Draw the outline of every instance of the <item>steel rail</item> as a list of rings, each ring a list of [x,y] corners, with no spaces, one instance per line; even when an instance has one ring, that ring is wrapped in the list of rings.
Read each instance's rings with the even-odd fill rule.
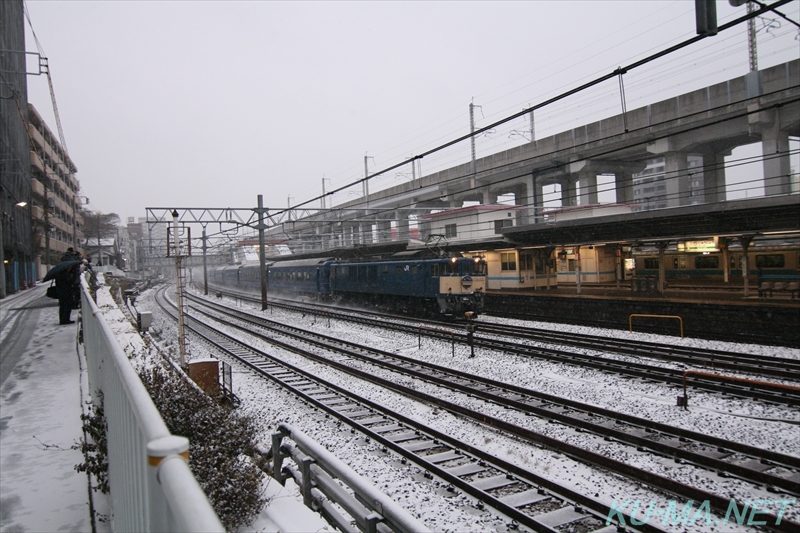
[[[502,430],[508,433],[522,437],[591,465],[609,470],[635,481],[644,483],[653,488],[662,490],[680,497],[698,501],[708,502],[711,508],[724,514],[730,507],[732,500],[685,484],[572,445],[557,440],[486,414],[438,398],[399,384],[394,381],[381,378],[367,372],[358,370],[341,363],[320,356],[312,352],[299,348],[294,344],[261,337],[244,327],[239,327],[244,331],[263,339],[285,350],[333,367],[370,382],[393,389],[406,395],[444,408],[482,423]],[[796,528],[800,528],[800,524],[770,515],[774,525],[767,528],[777,531],[792,531]],[[380,405],[361,398],[358,403],[367,405],[374,409],[382,409]],[[244,342],[220,333],[216,334],[226,336],[229,340],[249,349]],[[298,368],[293,368],[307,377],[319,380],[310,373]],[[341,388],[341,392],[355,396],[351,393]],[[392,417],[399,418],[399,414],[393,412]],[[425,427],[424,431],[429,432],[430,428]],[[210,328],[207,324],[201,327]],[[327,382],[328,388],[333,385]]]
[[[192,332],[263,377],[272,380],[314,407],[350,426],[352,432],[358,431],[375,441],[430,473],[426,477],[435,475],[479,500],[481,509],[484,504],[513,519],[512,528],[520,524],[542,533],[558,533],[557,529],[542,520],[556,520],[554,514],[565,509],[573,513],[565,517],[573,523],[591,518],[597,527],[587,530],[605,533],[619,531],[617,522],[605,523],[609,515],[609,508],[601,502],[493,456],[475,447],[415,421],[314,375],[308,371],[285,362],[190,317],[188,327]],[[621,528],[646,533],[665,533],[655,524],[646,523],[635,528]],[[536,506],[544,506],[545,512],[530,516],[525,509],[535,510]],[[292,346],[287,346],[292,352],[304,355],[309,353]],[[552,498],[559,500],[558,511],[554,511]],[[494,474],[471,481],[469,476]],[[495,496],[489,492],[501,489],[506,493]],[[502,484],[494,488],[481,479]],[[620,511],[620,515],[630,521],[630,514]],[[163,302],[158,304],[174,318]],[[564,503],[575,506],[570,510]],[[501,476],[509,483],[501,483]]]
[[[622,416],[609,410],[593,407],[512,385],[384,351],[366,347],[350,342],[279,323],[239,310],[233,310],[219,304],[198,299],[201,303],[252,325],[256,325],[327,350],[333,350],[348,356],[406,375],[410,375],[465,394],[478,397],[490,402],[582,429],[669,457],[684,459],[704,468],[712,468],[724,473],[800,494],[800,483],[783,477],[764,473],[773,467],[763,462],[773,462],[797,470],[800,466],[800,458],[777,453],[686,430],[676,432],[670,426],[631,416]],[[736,464],[721,459],[733,455],[726,450],[733,450],[759,459],[750,463]],[[680,448],[689,445],[688,439],[712,447],[701,452]],[[248,332],[270,342],[277,342],[254,333],[251,329],[232,322],[224,321],[226,325]],[[568,411],[576,410],[592,417],[601,416],[607,420],[589,420],[575,413],[554,410],[560,406]],[[331,363],[346,372],[350,367],[335,361]],[[666,442],[655,441],[654,437],[666,437]],[[208,313],[210,318],[220,321],[225,320]],[[320,340],[309,339],[310,334]],[[659,433],[650,435],[647,430]]]
[[[474,335],[473,342],[476,347],[499,350],[525,357],[535,357],[559,363],[565,363],[630,376],[648,381],[662,381],[677,387],[682,387],[684,369],[672,369],[636,362],[615,360],[596,355],[590,355],[539,346],[528,346],[518,343],[516,339],[525,336],[522,332],[515,336],[515,341],[510,342]],[[745,398],[752,398],[791,405],[800,405],[800,395],[791,390],[787,390],[780,386],[771,387],[767,386],[751,387],[731,384],[722,379],[707,378],[694,381],[693,388],[733,395]],[[286,309],[319,315],[344,318],[349,321],[419,335],[419,324],[406,324],[398,322],[392,322],[356,315],[359,311],[348,313],[328,310],[324,311],[314,307],[272,302],[273,306],[278,305]],[[637,352],[630,347],[624,354],[647,357],[647,352]],[[433,338],[445,338],[436,331],[426,331],[426,336]],[[459,339],[461,343],[466,343],[466,333]],[[793,377],[784,370],[782,377]],[[238,298],[247,299],[247,296],[239,294]],[[394,316],[395,320],[409,320]],[[366,315],[377,315],[366,311]],[[745,372],[740,366],[737,371]],[[482,323],[479,328],[484,329]]]

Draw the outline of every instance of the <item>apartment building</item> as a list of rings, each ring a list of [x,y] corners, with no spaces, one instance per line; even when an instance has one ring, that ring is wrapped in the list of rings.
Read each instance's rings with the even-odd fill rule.
[[[78,251],[83,252],[81,245],[83,241],[81,207],[80,185],[75,176],[77,168],[34,106],[28,102],[28,131],[31,147],[30,157],[31,173],[32,205],[31,209],[34,253],[39,279],[54,265],[58,263],[63,254],[71,247]]]

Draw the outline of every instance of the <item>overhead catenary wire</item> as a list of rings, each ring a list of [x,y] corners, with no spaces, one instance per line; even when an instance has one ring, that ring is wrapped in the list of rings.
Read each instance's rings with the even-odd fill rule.
[[[708,37],[707,35],[697,35],[625,66],[583,84],[521,111],[513,114],[486,126],[477,129],[469,134],[461,136],[414,156],[411,160],[421,159],[469,139],[474,135],[478,135],[507,123],[528,113],[547,106],[602,83],[617,76],[621,73],[623,74],[692,45]],[[742,16],[718,27],[718,32],[723,32],[760,15],[772,8],[779,7],[793,0],[778,0],[773,4]],[[354,181],[347,185],[339,187],[326,194],[331,195],[348,189],[365,181],[388,173],[407,164],[408,160],[390,166],[369,176]],[[320,200],[320,195],[289,208],[295,209]],[[285,210],[274,213],[277,215],[285,212]]]

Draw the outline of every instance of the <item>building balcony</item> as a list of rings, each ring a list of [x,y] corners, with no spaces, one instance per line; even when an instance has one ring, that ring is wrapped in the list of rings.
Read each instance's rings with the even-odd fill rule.
[[[32,151],[30,153],[30,160],[32,168],[38,170],[43,173],[45,172],[44,165],[42,160],[36,152]]]
[[[31,138],[40,148],[44,148],[46,145],[44,138],[41,133],[37,130],[33,124],[28,124],[28,130]]]
[[[32,214],[32,218],[40,220],[44,220],[44,212],[43,208],[34,205],[34,206],[31,207]]]
[[[35,179],[31,179],[31,186],[33,195],[43,198],[44,196],[45,190],[44,186],[42,182],[34,178]]]

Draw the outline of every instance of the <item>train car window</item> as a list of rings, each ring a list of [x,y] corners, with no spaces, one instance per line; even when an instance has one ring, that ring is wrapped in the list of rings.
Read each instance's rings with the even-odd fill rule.
[[[644,258],[644,268],[647,269],[652,269],[654,270],[659,268],[659,264],[660,264],[659,258]]]
[[[781,268],[785,267],[785,256],[781,254],[771,254],[767,255],[755,255],[755,263],[757,268]]]
[[[501,253],[501,270],[506,271],[516,271],[516,252],[508,252],[506,253]]]
[[[403,271],[403,267],[401,265],[397,265],[396,268],[396,274],[401,274]]]
[[[538,259],[535,264],[535,268],[536,274],[544,274],[545,262],[547,260],[539,259]]]
[[[382,274],[388,274],[388,265],[383,265],[382,268]]]
[[[440,265],[438,264],[433,264],[432,267],[431,272],[431,276],[434,277],[439,277],[440,275]]]
[[[520,254],[519,260],[520,264],[520,270],[533,270],[534,266],[533,255],[529,253]]]
[[[416,265],[412,265],[411,268],[411,273],[412,275],[416,275],[418,272],[418,266]]]
[[[695,257],[695,269],[719,269],[719,256],[709,256],[701,255]]]

